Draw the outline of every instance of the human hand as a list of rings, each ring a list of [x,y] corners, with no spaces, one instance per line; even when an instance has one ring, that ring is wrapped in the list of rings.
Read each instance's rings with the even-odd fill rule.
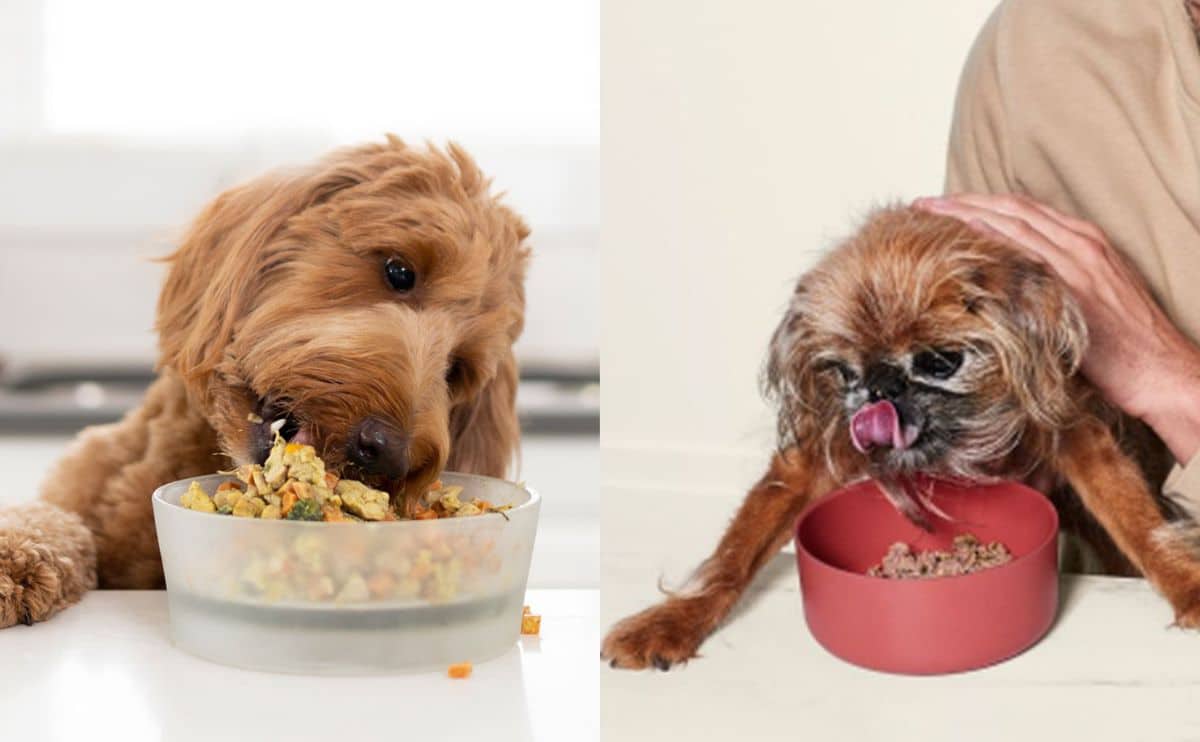
[[[1089,329],[1089,346],[1080,368],[1108,400],[1127,413],[1148,423],[1169,446],[1177,461],[1186,462],[1200,449],[1200,351],[1161,310],[1135,268],[1112,247],[1102,230],[1089,222],[1071,217],[1022,195],[959,194],[941,197],[916,199],[914,207],[958,218],[976,230],[1024,249],[1049,266],[1064,282],[1082,310]]]

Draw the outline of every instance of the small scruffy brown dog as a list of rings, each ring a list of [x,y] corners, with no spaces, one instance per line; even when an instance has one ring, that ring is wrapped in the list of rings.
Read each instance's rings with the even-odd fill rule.
[[[1046,267],[1013,247],[982,236],[955,219],[904,208],[880,210],[851,238],[800,279],[788,309],[773,337],[766,368],[765,389],[778,403],[778,451],[764,477],[753,487],[717,547],[684,588],[661,603],[616,624],[603,642],[602,655],[615,667],[665,669],[694,657],[703,640],[718,627],[759,569],[783,547],[799,514],[812,500],[845,483],[868,476],[878,479],[896,506],[916,521],[936,516],[935,506],[903,483],[913,472],[966,480],[1023,479],[1052,496],[1066,526],[1095,547],[1110,573],[1144,574],[1171,603],[1179,626],[1200,627],[1200,568],[1194,524],[1158,493],[1171,460],[1164,447],[1142,424],[1116,414],[1077,371],[1087,342],[1086,327],[1076,304]]]
[[[151,507],[151,493],[162,483],[264,459],[271,443],[270,423],[282,419],[285,438],[314,445],[332,468],[385,488],[396,498],[425,491],[443,469],[504,477],[520,438],[514,400],[518,379],[512,346],[523,329],[527,226],[489,190],[490,183],[460,147],[415,149],[390,136],[385,143],[341,150],[307,168],[269,174],[223,193],[199,215],[173,256],[158,307],[159,375],[139,407],[118,423],[85,430],[47,479],[39,502],[0,512],[0,627],[43,620],[79,599],[88,588],[162,588],[164,583]]]

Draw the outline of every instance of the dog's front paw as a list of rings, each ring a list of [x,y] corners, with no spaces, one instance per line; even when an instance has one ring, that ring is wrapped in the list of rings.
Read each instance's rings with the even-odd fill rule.
[[[1191,592],[1190,598],[1175,602],[1175,617],[1174,626],[1191,630],[1200,629],[1200,589]]]
[[[67,514],[51,506],[39,504],[6,513],[0,519],[0,628],[43,621],[77,600],[96,583],[95,552],[92,537],[77,516]]]
[[[702,602],[684,598],[672,599],[624,619],[613,627],[603,641],[601,657],[614,668],[643,669],[651,667],[666,671],[674,665],[685,663],[697,655],[697,651],[708,634],[703,628],[708,622],[707,609]]]

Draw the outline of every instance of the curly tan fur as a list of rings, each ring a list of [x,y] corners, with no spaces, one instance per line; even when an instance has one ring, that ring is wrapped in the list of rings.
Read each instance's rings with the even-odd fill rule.
[[[262,458],[265,427],[273,417],[287,416],[335,470],[353,471],[346,446],[352,428],[369,416],[403,432],[407,453],[406,473],[392,480],[357,472],[400,497],[423,491],[444,468],[504,477],[515,455],[519,434],[515,405],[517,370],[512,348],[523,327],[528,227],[489,190],[490,182],[459,147],[415,149],[390,136],[386,142],[337,151],[312,166],[268,174],[225,192],[200,213],[173,256],[159,302],[160,372],[141,405],[116,424],[85,430],[47,479],[40,502],[0,513],[0,627],[44,619],[74,602],[89,588],[161,588],[163,579],[149,496],[161,484]],[[407,293],[396,292],[385,279],[384,264],[397,259],[417,272],[417,285]]]
[[[603,642],[602,655],[616,667],[665,669],[692,658],[708,634],[719,626],[757,571],[784,543],[797,516],[812,500],[851,480],[876,477],[901,510],[920,523],[922,505],[903,486],[905,477],[920,472],[962,480],[1023,479],[1048,492],[1063,515],[1063,524],[1094,544],[1111,572],[1144,574],[1171,603],[1181,626],[1200,626],[1200,529],[1174,527],[1171,506],[1157,494],[1170,462],[1164,447],[1143,424],[1119,416],[1077,372],[1087,343],[1086,328],[1074,301],[1044,265],[949,218],[895,207],[876,212],[858,232],[800,279],[789,307],[772,338],[765,374],[766,391],[778,404],[779,450],[766,474],[748,495],[715,551],[691,580],[687,591],[616,624]],[[884,366],[905,380],[890,400],[921,428],[914,445],[856,450],[848,433],[852,415],[873,399],[867,376]],[[962,364],[949,376],[939,380],[917,373],[913,358],[934,347],[961,352]]]

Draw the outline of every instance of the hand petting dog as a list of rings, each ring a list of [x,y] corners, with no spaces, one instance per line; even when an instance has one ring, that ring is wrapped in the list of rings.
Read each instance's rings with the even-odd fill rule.
[[[1083,312],[1089,330],[1089,344],[1080,369],[1110,402],[1150,425],[1167,444],[1177,461],[1188,462],[1200,449],[1200,349],[1178,330],[1159,306],[1134,267],[1114,249],[1101,229],[1089,222],[1065,214],[1022,195],[961,194],[916,200],[913,205],[930,212],[955,217],[979,232],[1016,245],[1050,267],[1063,280]]]

